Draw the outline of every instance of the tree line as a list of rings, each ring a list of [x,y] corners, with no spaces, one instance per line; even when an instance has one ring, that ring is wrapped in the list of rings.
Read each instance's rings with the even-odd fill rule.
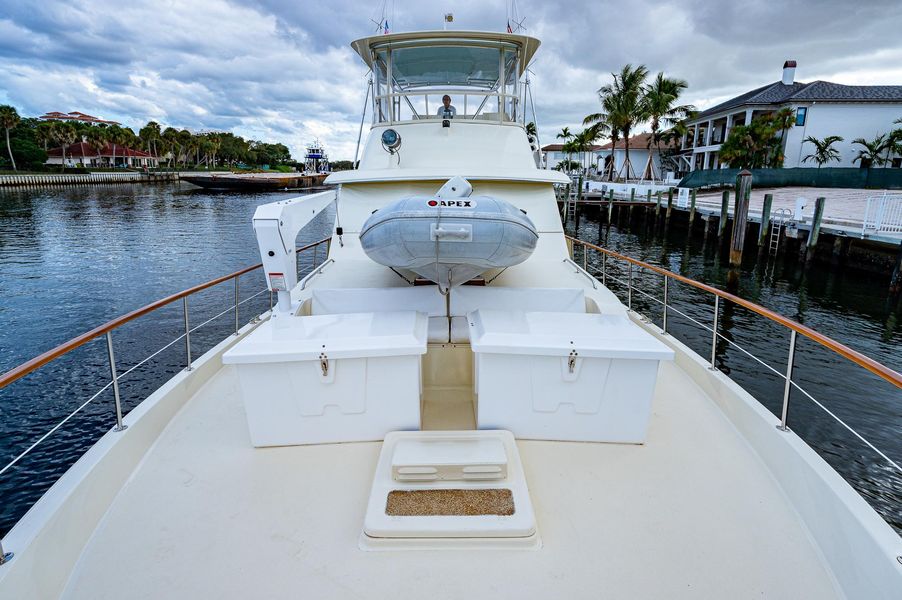
[[[275,167],[296,166],[287,147],[283,144],[249,140],[229,132],[192,133],[186,129],[164,128],[157,122],[151,120],[137,132],[126,126],[63,121],[45,121],[38,119],[20,117],[14,107],[3,104],[0,108],[0,127],[4,129],[7,153],[5,159],[13,169],[41,169],[46,161],[49,147],[61,147],[65,163],[66,152],[74,143],[85,142],[98,150],[109,145],[113,153],[114,164],[116,153],[127,149],[142,150],[157,157],[169,167],[233,167],[243,164],[250,166],[267,165]]]

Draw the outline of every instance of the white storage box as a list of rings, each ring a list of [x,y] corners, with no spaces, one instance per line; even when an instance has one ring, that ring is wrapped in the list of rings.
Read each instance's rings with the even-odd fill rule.
[[[622,315],[477,310],[468,315],[472,346],[476,359],[477,427],[481,429],[508,429],[518,438],[557,440],[644,443],[660,360],[673,360],[674,351]]]
[[[223,363],[236,365],[253,446],[268,446],[380,440],[390,431],[420,429],[420,361],[427,348],[427,317],[423,313],[404,311],[294,317],[280,316],[264,323],[223,355]]]

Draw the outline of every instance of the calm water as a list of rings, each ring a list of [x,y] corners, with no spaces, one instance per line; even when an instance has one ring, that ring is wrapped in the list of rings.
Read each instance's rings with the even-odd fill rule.
[[[42,190],[0,191],[0,372],[111,318],[166,295],[259,261],[250,220],[256,205],[297,194],[225,194],[204,192],[187,185],[50,188]],[[902,369],[900,317],[885,301],[886,282],[876,277],[825,269],[804,271],[791,261],[763,269],[750,265],[741,272],[739,294],[808,324],[898,370]],[[109,378],[105,344],[96,340],[0,392],[0,466],[9,461],[104,386]],[[902,397],[893,387],[806,341],[799,341],[795,377],[805,389],[897,461],[902,461]],[[46,440],[29,456],[0,477],[0,533],[5,532],[88,447],[114,423],[112,395],[108,390]],[[793,393],[789,424],[850,480],[884,516],[902,532],[902,479],[800,393]],[[712,246],[685,242],[685,231],[664,232],[640,225],[629,231],[583,219],[579,236],[717,286],[725,286],[726,274]],[[113,333],[120,374],[180,335],[183,327],[180,303],[131,323]],[[780,371],[784,370],[789,336],[743,309],[727,308],[720,319],[724,334]],[[121,379],[122,398],[126,412],[185,365],[184,343],[179,342]],[[779,411],[783,383],[776,377],[762,374],[761,366],[724,343],[718,353],[718,364],[774,412]],[[199,324],[229,307],[234,289],[229,283],[191,298],[191,325]],[[669,291],[676,308],[709,324],[713,301],[678,285]],[[195,358],[230,332],[235,319],[230,311],[192,335],[192,351]],[[710,355],[710,334],[671,314],[668,329],[705,356]],[[331,231],[331,212],[300,233],[298,244],[322,239]],[[242,323],[269,306],[265,293],[241,306]],[[263,275],[257,271],[242,278],[243,300],[263,288]],[[638,294],[633,305],[660,323],[660,308]],[[643,291],[660,297],[660,278],[646,276],[636,281]]]

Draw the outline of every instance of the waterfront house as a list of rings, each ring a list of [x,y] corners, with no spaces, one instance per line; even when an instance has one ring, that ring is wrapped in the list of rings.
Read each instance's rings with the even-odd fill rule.
[[[629,137],[629,157],[631,166],[629,178],[661,179],[669,172],[674,171],[673,167],[666,164],[662,167],[661,157],[658,148],[654,143],[651,133],[643,133]],[[615,146],[610,142],[601,146],[596,153],[597,157],[598,171],[603,174],[609,173],[613,161],[613,172],[615,179],[627,179],[626,158],[626,142],[620,138]],[[661,140],[659,150],[664,151],[672,146],[673,142]],[[649,156],[652,162],[652,172],[649,174]]]
[[[147,168],[158,167],[159,158],[148,153],[118,145],[107,144],[99,150],[87,142],[82,142],[69,145],[65,149],[65,166],[73,167],[78,166],[105,168],[114,167]],[[63,147],[57,147],[48,150],[48,158],[45,164],[50,165],[63,165]]]
[[[549,144],[541,148],[542,162],[542,168],[554,169],[559,163],[568,159],[568,153],[563,150],[563,144]],[[569,159],[580,163],[581,158],[580,153],[570,153]],[[593,145],[585,152],[590,153],[595,153],[603,147],[599,145]]]
[[[860,165],[852,162],[859,149],[851,141],[856,138],[871,140],[900,126],[892,122],[902,117],[902,85],[882,85],[872,86],[844,85],[825,81],[795,82],[796,60],[787,60],[784,64],[781,80],[753,89],[699,113],[696,117],[687,121],[688,132],[683,138],[682,170],[711,169],[726,167],[719,159],[719,149],[733,126],[749,124],[754,117],[789,107],[795,114],[794,124],[787,132],[784,142],[784,167],[817,167],[813,162],[802,163],[803,158],[813,151],[812,144],[802,142],[808,135],[820,139],[833,135],[842,136],[844,140],[833,145],[840,153],[840,161],[829,163],[833,167],[854,167]],[[902,167],[902,158],[897,157],[890,162],[893,167]]]

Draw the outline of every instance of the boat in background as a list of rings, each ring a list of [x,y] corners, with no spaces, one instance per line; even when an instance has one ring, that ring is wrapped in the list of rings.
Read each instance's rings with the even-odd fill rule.
[[[307,145],[305,151],[305,173],[310,174],[328,173],[331,169],[328,155],[325,150],[322,143],[317,139],[312,143]]]

